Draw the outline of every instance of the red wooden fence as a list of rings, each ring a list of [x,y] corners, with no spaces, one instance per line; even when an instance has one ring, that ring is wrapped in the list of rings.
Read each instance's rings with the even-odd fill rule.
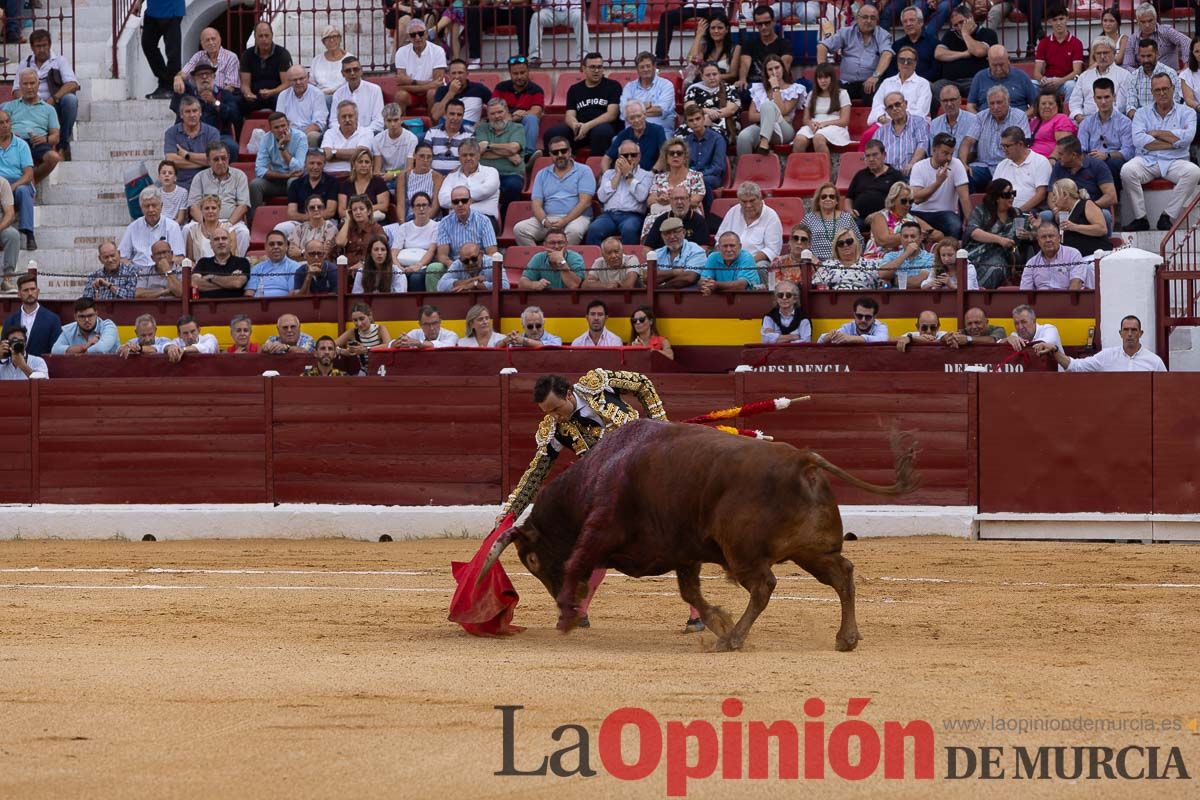
[[[0,503],[186,503],[295,502],[440,505],[500,502],[529,462],[539,413],[530,398],[534,374],[481,377],[401,377],[344,379],[260,378],[90,379],[0,383]],[[893,478],[888,436],[894,428],[917,436],[922,487],[899,504],[978,505],[984,512],[1069,512],[1196,513],[1200,508],[1200,413],[1195,408],[1200,376],[1183,374],[1134,375],[842,373],[746,373],[730,375],[663,374],[654,376],[673,419],[754,400],[811,393],[813,399],[791,410],[745,421],[797,446],[808,446],[867,480],[885,484]],[[843,503],[881,503],[889,500],[834,483]]]

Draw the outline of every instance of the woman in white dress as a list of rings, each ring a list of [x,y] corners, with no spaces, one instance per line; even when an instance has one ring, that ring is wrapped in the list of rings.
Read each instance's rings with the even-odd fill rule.
[[[394,260],[408,277],[408,290],[415,292],[434,291],[438,280],[446,266],[435,263],[437,223],[431,219],[433,203],[429,195],[423,192],[419,192],[412,196],[411,207],[415,218],[403,223],[393,223],[383,228],[393,251]]]
[[[834,65],[826,63],[817,66],[814,77],[814,89],[805,107],[804,116],[804,127],[797,133],[793,147],[794,152],[806,152],[811,144],[815,152],[828,153],[830,145],[845,146],[850,144],[849,126],[851,104],[849,94],[841,88],[837,70]]]
[[[804,103],[808,92],[802,84],[792,82],[788,70],[779,56],[771,55],[764,60],[764,82],[752,84],[750,92],[752,103],[748,113],[751,124],[741,131],[737,139],[737,151],[739,155],[754,153],[769,154],[771,142],[790,143],[796,134],[791,122],[796,105]]]
[[[495,332],[490,314],[485,306],[478,304],[470,308],[465,317],[466,335],[458,339],[457,347],[484,348],[490,348],[499,347],[506,343],[507,337]]]

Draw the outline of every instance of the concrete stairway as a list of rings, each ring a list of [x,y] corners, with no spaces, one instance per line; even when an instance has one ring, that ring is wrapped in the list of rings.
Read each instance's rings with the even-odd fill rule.
[[[18,260],[18,271],[35,259],[41,272],[50,273],[42,288],[47,297],[78,297],[81,276],[97,268],[96,245],[105,238],[119,239],[130,220],[123,193],[124,169],[142,160],[156,164],[161,156],[163,132],[173,119],[164,101],[126,100],[126,82],[110,79],[111,6],[103,0],[76,0],[75,33],[75,68],[81,82],[80,109],[72,151],[73,161],[62,163],[39,187],[35,220],[38,251],[22,251]],[[27,45],[19,54],[16,47],[5,48],[11,60],[28,53]],[[69,26],[62,35],[70,36]]]

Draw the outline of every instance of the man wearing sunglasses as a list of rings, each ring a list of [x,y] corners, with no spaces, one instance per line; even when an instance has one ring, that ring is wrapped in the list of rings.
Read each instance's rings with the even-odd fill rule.
[[[520,314],[521,330],[511,334],[513,345],[517,346],[537,348],[545,346],[562,346],[562,339],[546,330],[544,313],[539,306],[529,306]]]
[[[913,344],[926,345],[939,344],[947,334],[940,330],[940,319],[936,312],[929,310],[921,312],[917,320],[917,330],[905,334],[897,339],[896,344],[898,352],[905,352],[908,346]]]
[[[854,301],[854,319],[833,331],[822,334],[817,343],[848,344],[855,344],[885,342],[889,341],[889,334],[886,324],[878,319],[879,303],[871,297],[860,297]]]
[[[786,71],[790,72],[794,57],[790,42],[779,36],[776,26],[774,10],[770,5],[756,5],[752,12],[754,29],[758,35],[742,35],[742,53],[738,67],[739,75],[736,85],[739,89],[746,90],[751,84],[764,82],[764,62],[769,55],[777,55],[783,60]],[[818,63],[824,62],[818,49]]]
[[[604,172],[598,186],[598,198],[604,208],[603,213],[594,219],[588,230],[585,242],[590,245],[599,245],[610,236],[617,235],[624,244],[638,244],[647,210],[647,203],[654,175],[639,164],[640,151],[635,141],[621,142],[617,158],[610,169]],[[682,145],[673,145],[678,150],[683,150]]]
[[[890,115],[885,112],[885,101],[894,91],[902,94],[907,101],[907,109],[909,113],[929,119],[933,99],[930,81],[917,73],[918,53],[912,46],[898,48],[896,56],[897,74],[883,80],[874,96],[869,119],[881,125],[887,124]]]
[[[383,131],[385,125],[383,111],[385,103],[381,87],[363,79],[363,68],[358,58],[348,54],[342,61],[341,71],[345,81],[332,95],[331,105],[336,108],[344,101],[349,100],[355,103],[358,112],[360,125],[370,130],[373,136]]]
[[[447,64],[445,51],[440,46],[429,41],[425,23],[419,19],[412,19],[407,26],[408,43],[398,48],[395,56],[396,82],[397,89],[395,100],[403,109],[413,104],[416,98],[424,95],[426,106],[433,106],[435,91],[443,85]]]
[[[1026,137],[1030,136],[1028,119],[1024,111],[1010,106],[1008,89],[999,85],[991,88],[987,94],[987,111],[978,115],[978,137],[976,151],[976,160],[969,165],[971,170],[970,192],[984,192],[994,176],[993,172],[1008,155],[1002,145],[1003,132],[1014,127],[1019,128]]]
[[[702,247],[712,246],[712,237],[706,216],[702,211],[692,208],[690,193],[684,184],[678,184],[670,189],[668,197],[670,206],[670,210],[658,216],[653,222],[643,242],[645,246],[656,250],[665,246],[662,230],[663,224],[670,219],[679,219],[683,224],[683,238]]]
[[[482,252],[478,245],[471,241],[462,246],[457,260],[452,263],[449,270],[442,274],[437,283],[437,292],[467,292],[490,291],[493,287],[494,261],[492,256]],[[506,290],[511,287],[503,268],[500,272],[501,278],[501,288]]]
[[[557,137],[549,143],[552,165],[537,172],[533,179],[531,217],[514,225],[514,235],[518,245],[529,246],[541,243],[551,231],[563,233],[570,244],[581,244],[591,222],[592,200],[597,190],[595,177],[590,168],[573,160],[570,142],[564,137]]]

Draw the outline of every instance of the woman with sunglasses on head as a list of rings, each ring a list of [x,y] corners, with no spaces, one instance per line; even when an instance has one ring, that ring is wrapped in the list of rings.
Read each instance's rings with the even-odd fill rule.
[[[771,263],[767,277],[768,288],[773,290],[779,281],[790,281],[800,284],[804,279],[803,268],[806,260],[811,266],[815,259],[811,249],[811,230],[802,222],[792,226],[785,251],[775,258]]]
[[[662,352],[666,357],[673,359],[674,355],[670,342],[658,333],[656,325],[656,319],[650,307],[644,305],[636,308],[630,318],[632,335],[628,346],[635,347],[644,347]]]
[[[879,288],[879,276],[880,262],[875,259],[867,259],[862,256],[861,243],[856,235],[857,227],[852,225],[838,229],[835,239],[835,256],[821,263],[813,277],[813,288],[831,290],[870,290]]]
[[[789,280],[781,280],[775,285],[774,292],[775,303],[772,308],[763,318],[760,335],[763,344],[781,344],[811,341],[811,323],[799,307],[799,290],[797,284]]]
[[[868,216],[869,228],[871,235],[864,250],[864,255],[869,258],[879,258],[885,253],[901,249],[902,243],[900,232],[901,225],[906,222],[916,222],[921,230],[923,241],[937,241],[944,237],[942,233],[935,230],[925,221],[915,217],[910,213],[914,201],[912,189],[905,181],[899,181],[891,186],[886,197],[883,209]]]
[[[837,231],[844,227],[853,228],[861,245],[861,236],[858,232],[858,225],[852,214],[841,209],[841,199],[836,185],[830,181],[818,186],[812,198],[811,211],[804,216],[803,222],[811,232],[811,248],[817,259],[823,261],[834,258],[834,240]]]
[[[708,9],[686,9],[700,17],[702,12],[707,12],[708,19],[702,18],[698,21],[693,42],[687,56],[688,66],[683,73],[685,85],[695,81],[705,62],[712,62],[718,67],[721,81],[731,83],[736,80],[741,54],[741,45],[734,42],[730,32],[730,22],[719,1],[701,0],[713,7]],[[677,9],[664,14],[660,26],[660,43],[662,39],[662,28],[674,14],[681,14],[682,10]],[[664,58],[666,49],[655,54],[660,58]],[[669,48],[670,34],[669,30],[665,40]]]
[[[964,227],[964,237],[969,243],[967,247],[969,258],[976,268],[979,286],[985,289],[995,289],[1006,281],[1011,267],[1018,258],[1019,247],[1017,226],[1024,223],[1024,219],[1014,208],[1015,192],[1010,182],[1002,178],[991,181],[981,203],[973,208]]]
[[[689,149],[683,138],[674,135],[666,141],[660,150],[648,199],[650,206],[642,228],[641,239],[645,239],[658,216],[671,210],[670,195],[673,188],[683,186],[688,192],[692,209],[697,210],[702,208],[706,190],[702,173],[689,167]]]
[[[772,142],[790,144],[794,140],[795,131],[791,123],[796,106],[805,102],[808,90],[801,84],[792,82],[790,72],[779,55],[768,55],[763,64],[764,79],[762,83],[755,83],[750,88],[751,103],[748,114],[751,124],[740,132],[737,139],[737,154],[742,155],[753,153],[770,155]]]

